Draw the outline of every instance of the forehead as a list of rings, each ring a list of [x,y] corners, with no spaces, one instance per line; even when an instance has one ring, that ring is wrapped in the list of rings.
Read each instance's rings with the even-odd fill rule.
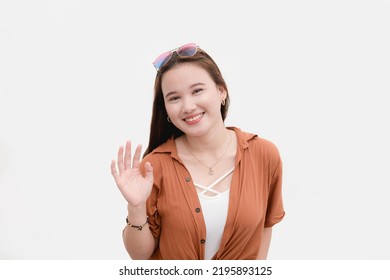
[[[201,67],[195,64],[191,63],[183,63],[175,66],[163,74],[161,84],[163,92],[173,90],[177,88],[185,87],[197,83],[202,83],[206,84],[213,83],[212,79],[208,72]]]

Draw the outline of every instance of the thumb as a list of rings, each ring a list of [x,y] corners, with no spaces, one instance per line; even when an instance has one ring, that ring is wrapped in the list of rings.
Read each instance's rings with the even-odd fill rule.
[[[153,181],[153,168],[150,162],[146,162],[145,165],[145,177],[149,179],[152,179]]]

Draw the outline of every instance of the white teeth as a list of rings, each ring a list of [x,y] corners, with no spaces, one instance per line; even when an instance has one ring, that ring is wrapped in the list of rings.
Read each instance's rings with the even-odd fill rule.
[[[189,122],[194,121],[200,118],[203,114],[203,113],[197,115],[196,116],[191,118],[185,119],[185,121]]]

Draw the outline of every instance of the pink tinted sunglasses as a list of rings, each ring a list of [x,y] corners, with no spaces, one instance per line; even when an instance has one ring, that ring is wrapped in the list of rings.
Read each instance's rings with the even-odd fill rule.
[[[178,48],[171,50],[160,55],[154,60],[153,64],[157,71],[159,71],[161,67],[165,65],[170,59],[171,58],[173,53],[176,52],[178,56],[183,57],[189,57],[193,56],[197,53],[198,49],[198,45],[194,43],[189,43]]]

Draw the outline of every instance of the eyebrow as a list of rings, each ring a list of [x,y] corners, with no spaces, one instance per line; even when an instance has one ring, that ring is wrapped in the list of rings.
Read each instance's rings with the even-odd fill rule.
[[[199,82],[197,83],[196,83],[190,86],[189,89],[191,89],[195,87],[200,85],[204,86],[206,84]],[[177,93],[176,91],[170,91],[172,92],[168,92],[165,96],[165,98],[168,98],[169,96]]]

